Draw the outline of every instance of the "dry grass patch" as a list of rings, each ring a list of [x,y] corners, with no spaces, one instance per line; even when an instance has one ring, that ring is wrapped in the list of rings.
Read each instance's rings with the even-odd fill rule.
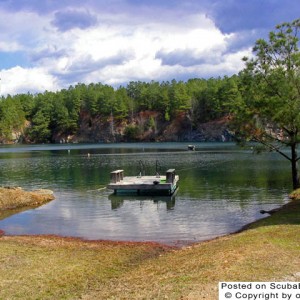
[[[280,281],[290,278],[299,281],[300,259],[300,201],[293,201],[268,218],[252,224],[246,231],[180,249],[174,249],[155,244],[145,243],[91,242],[74,239],[41,236],[33,237],[1,237],[0,242],[0,299],[109,299],[217,299],[219,281]]]
[[[19,187],[0,187],[0,211],[3,211],[13,209],[30,206],[37,206],[47,202],[53,200],[54,198],[53,192],[49,190],[43,190],[45,189],[30,191],[26,191]]]
[[[295,200],[300,200],[300,188],[298,189],[297,189],[290,193],[289,198]]]
[[[3,236],[0,241],[0,299],[79,299],[81,295],[93,290],[101,289],[107,285],[109,281],[116,278],[125,273],[130,269],[138,265],[141,261],[146,260],[166,250],[166,248],[155,244],[114,243],[106,242],[85,242],[78,239],[66,239],[55,237],[7,237]]]
[[[223,281],[280,281],[295,274],[299,274],[300,266],[300,225],[299,215],[300,211],[299,202],[285,206],[282,211],[275,214],[271,217],[251,225],[252,229],[236,234],[191,246],[178,250],[168,252],[157,258],[143,262],[137,267],[117,278],[111,280],[107,286],[103,287],[100,291],[92,292],[84,297],[84,299],[128,299],[217,299],[218,289],[218,282]],[[287,224],[287,219],[292,224]]]
[[[300,226],[284,226],[276,229],[276,234],[271,230],[249,230],[249,231],[184,248],[179,250],[168,252],[157,258],[143,262],[135,268],[112,280],[98,291],[92,292],[83,299],[217,299],[217,289],[219,281],[270,281],[279,279],[288,274],[293,274],[299,271],[300,265],[300,241],[298,235]]]

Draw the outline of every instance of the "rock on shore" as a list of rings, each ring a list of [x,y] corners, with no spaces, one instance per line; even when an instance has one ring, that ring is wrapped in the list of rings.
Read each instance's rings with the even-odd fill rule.
[[[30,191],[26,191],[19,187],[0,187],[0,211],[13,209],[25,207],[29,207],[38,206],[54,199],[55,198],[52,191],[50,190],[43,189]]]

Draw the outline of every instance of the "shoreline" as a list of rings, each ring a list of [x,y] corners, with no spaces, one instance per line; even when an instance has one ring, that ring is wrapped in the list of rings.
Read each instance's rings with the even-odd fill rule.
[[[269,216],[254,221],[244,225],[239,229],[230,233],[210,238],[197,241],[182,241],[176,240],[171,243],[155,241],[145,241],[123,240],[95,239],[89,239],[82,237],[71,236],[67,236],[56,234],[25,234],[21,235],[15,234],[6,234],[5,231],[0,228],[0,238],[4,236],[9,237],[14,237],[39,238],[62,239],[68,241],[88,243],[93,243],[115,245],[146,245],[158,247],[164,247],[172,249],[181,249],[185,247],[189,247],[200,244],[217,240],[221,238],[228,237],[241,233],[250,229],[257,224],[271,217],[275,213],[279,212],[283,210],[287,207],[293,204],[295,200],[300,200],[300,190],[298,198],[291,198],[292,192],[289,196],[290,201],[277,208],[273,209],[269,211],[264,211],[263,214],[268,212]],[[24,209],[29,209],[34,206],[29,205],[26,207],[21,207]],[[53,199],[47,201],[47,202],[53,200]],[[1,214],[1,208],[0,210],[0,216]]]
[[[21,209],[29,207],[36,207],[55,199],[53,191],[45,189],[40,189],[29,191],[24,190],[20,187],[12,187],[9,186],[5,187],[0,187],[0,212],[8,212],[17,209]]]
[[[264,282],[299,281],[300,277],[300,239],[299,235],[300,225],[300,200],[293,200],[284,205],[269,217],[261,219],[243,227],[243,231],[237,232],[178,248],[154,242],[147,242],[96,240],[85,240],[74,237],[62,237],[54,235],[1,236],[0,241],[0,256],[1,264],[0,281],[2,285],[0,292],[0,299],[82,299],[86,300],[101,299],[188,299],[202,299],[213,300],[218,298],[218,282],[247,282],[260,281]]]
[[[71,236],[67,236],[56,234],[26,234],[22,235],[14,234],[10,234],[6,235],[5,231],[0,228],[0,237],[4,236],[19,237],[36,237],[40,238],[43,237],[47,238],[64,239],[68,241],[79,241],[89,243],[94,243],[116,245],[153,245],[157,246],[168,247],[171,249],[180,249],[203,243],[212,241],[220,238],[234,235],[247,230],[266,219],[270,218],[274,214],[283,210],[287,207],[293,204],[295,200],[300,200],[300,189],[299,189],[289,193],[289,201],[281,206],[268,211],[261,211],[262,214],[268,213],[270,215],[265,218],[258,219],[243,226],[239,229],[230,233],[198,241],[182,241],[176,240],[171,243],[155,241],[142,241],[126,240],[92,239],[92,240],[81,237]],[[7,213],[11,212],[14,213],[14,210],[24,210],[39,206],[55,199],[53,191],[44,189],[30,191],[26,191],[19,187],[0,187],[0,218],[2,213]],[[15,197],[14,202],[11,208],[5,209],[1,206],[1,198],[3,191],[15,193],[16,191],[19,195]],[[25,200],[20,201],[20,198],[25,198]]]
[[[179,249],[183,247],[181,246],[179,247],[164,243],[152,241],[141,241],[123,240],[93,239],[91,240],[79,237],[71,236],[66,236],[55,234],[28,234],[20,235],[10,234],[6,234],[5,231],[0,229],[0,238],[4,237],[13,238],[26,238],[39,239],[46,238],[44,239],[63,240],[72,243],[72,242],[77,243],[95,244],[102,245],[118,246],[122,245],[127,246],[133,246],[146,245],[152,247],[160,247],[168,249]],[[187,244],[190,245],[192,244]]]

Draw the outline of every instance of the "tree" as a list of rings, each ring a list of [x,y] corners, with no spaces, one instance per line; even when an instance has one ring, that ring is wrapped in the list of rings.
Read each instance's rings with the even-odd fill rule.
[[[124,119],[129,116],[128,115],[130,107],[130,98],[128,97],[126,88],[120,86],[115,92],[115,98],[113,103],[112,108],[114,115],[117,119]]]
[[[254,58],[244,58],[246,65],[245,69],[240,73],[241,89],[242,96],[235,101],[231,107],[232,119],[232,124],[239,139],[243,141],[256,141],[265,149],[275,151],[291,162],[293,189],[300,188],[297,163],[300,158],[297,151],[297,147],[300,141],[300,63],[299,40],[300,18],[290,23],[285,23],[278,25],[274,31],[270,32],[268,40],[261,39],[257,40],[253,49]],[[289,149],[288,153],[285,149]]]
[[[32,141],[40,143],[49,142],[51,137],[50,122],[50,117],[44,114],[42,110],[39,110],[34,116],[32,120],[32,127],[28,129],[28,134]]]
[[[35,105],[32,111],[31,126],[27,129],[27,133],[31,140],[35,142],[50,142],[52,134],[51,129],[51,123],[53,115],[54,109],[53,105],[55,97],[55,93],[46,91],[42,94],[37,94],[35,98]]]
[[[169,107],[170,113],[172,117],[179,111],[186,111],[190,108],[189,104],[190,106],[191,100],[190,102],[190,97],[187,92],[186,84],[182,81],[177,82],[175,79],[173,79],[170,86],[169,95],[170,109]]]
[[[13,133],[21,132],[25,124],[25,114],[23,110],[22,111],[22,106],[19,100],[15,99],[10,96],[9,95],[6,99],[1,101],[0,104],[0,138],[1,140],[10,141],[12,138]]]

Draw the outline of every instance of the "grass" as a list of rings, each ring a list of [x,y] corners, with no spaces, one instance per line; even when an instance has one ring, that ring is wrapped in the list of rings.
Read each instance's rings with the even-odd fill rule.
[[[300,200],[294,200],[269,217],[249,225],[247,229],[239,233],[178,249],[167,247],[152,243],[130,243],[95,241],[83,241],[79,239],[65,238],[50,236],[21,237],[15,236],[3,236],[0,240],[0,299],[163,299],[218,299],[218,281],[299,281],[300,277]]]
[[[56,237],[44,237],[40,236],[34,237],[4,237],[1,238],[0,249],[0,299],[78,299],[84,293],[91,291],[95,291],[104,287],[112,280],[119,277],[130,269],[135,268],[139,263],[165,251],[165,247],[151,244],[118,243],[102,242],[85,242],[78,239],[67,239]]]
[[[38,206],[54,199],[53,191],[47,190],[42,190],[26,191],[19,187],[0,187],[0,212],[6,212],[10,210],[31,206],[29,207]]]

